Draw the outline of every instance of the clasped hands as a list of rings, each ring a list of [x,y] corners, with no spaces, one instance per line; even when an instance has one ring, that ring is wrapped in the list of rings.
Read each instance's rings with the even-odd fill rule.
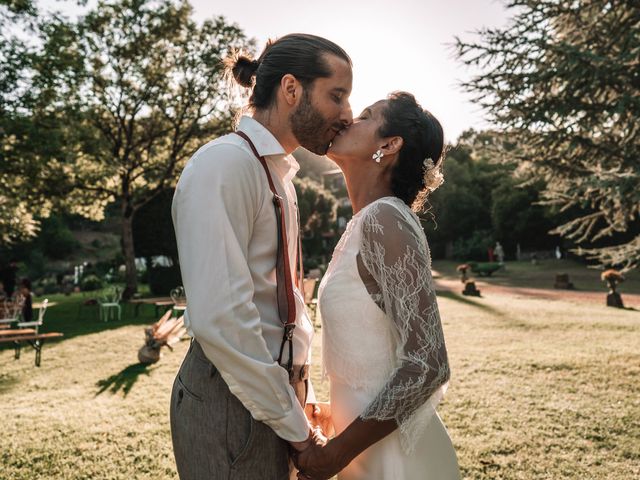
[[[312,427],[308,440],[294,446],[294,452],[292,456],[295,466],[299,469],[298,479],[307,480],[325,480],[332,477],[345,467],[347,463],[342,459],[335,439],[327,440],[327,436],[331,436],[334,432],[331,420],[330,405],[327,403],[307,404],[305,411]]]

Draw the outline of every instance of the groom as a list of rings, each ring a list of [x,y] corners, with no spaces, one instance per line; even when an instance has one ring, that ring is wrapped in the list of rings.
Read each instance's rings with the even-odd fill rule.
[[[184,321],[194,339],[173,384],[170,409],[172,440],[179,475],[182,480],[219,479],[283,480],[289,477],[289,447],[300,452],[314,444],[312,432],[303,410],[305,401],[315,402],[308,380],[308,365],[313,327],[306,314],[303,297],[296,287],[283,306],[278,290],[295,283],[298,246],[297,202],[292,179],[300,167],[290,153],[300,146],[324,155],[336,133],[351,123],[352,116],[348,100],[352,83],[351,61],[342,48],[321,37],[293,33],[268,44],[256,61],[240,55],[228,66],[237,82],[252,89],[249,101],[250,116],[242,116],[237,132],[215,139],[198,150],[188,162],[178,182],[171,208],[188,306]],[[282,340],[288,310],[295,321],[292,339],[293,355]],[[283,225],[279,222],[272,187],[282,199]],[[278,258],[280,231],[286,232],[287,252]]]

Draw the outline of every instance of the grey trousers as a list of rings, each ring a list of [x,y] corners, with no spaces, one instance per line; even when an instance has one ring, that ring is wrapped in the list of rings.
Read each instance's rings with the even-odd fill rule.
[[[180,480],[289,480],[289,455],[287,443],[279,437],[264,423],[254,420],[249,412],[231,392],[216,368],[206,357],[197,341],[193,340],[174,382],[171,396],[170,419],[173,448]]]

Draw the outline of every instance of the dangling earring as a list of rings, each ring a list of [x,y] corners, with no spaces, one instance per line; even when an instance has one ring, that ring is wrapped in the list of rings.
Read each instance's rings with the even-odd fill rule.
[[[385,155],[384,154],[379,148],[372,156],[372,159],[375,160],[376,163],[380,163],[381,162],[381,158]]]

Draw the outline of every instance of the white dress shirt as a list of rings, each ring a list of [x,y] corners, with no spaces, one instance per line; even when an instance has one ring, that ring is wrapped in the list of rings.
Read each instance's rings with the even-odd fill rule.
[[[256,420],[266,422],[283,440],[302,441],[308,437],[309,426],[303,411],[288,381],[288,374],[277,362],[283,334],[283,325],[278,315],[276,285],[277,224],[270,190],[264,169],[244,139],[234,133],[210,142],[199,149],[188,162],[179,179],[172,203],[172,215],[177,241],[181,272],[187,300],[185,325],[222,376],[232,392],[251,413]],[[238,128],[252,140],[259,154],[265,157],[278,194],[283,197],[292,280],[294,284],[298,233],[296,195],[292,179],[300,168],[293,156],[287,155],[275,137],[257,121],[245,116],[241,120]],[[299,290],[294,287],[296,306],[296,326],[293,339],[294,365],[309,363],[313,326],[306,312],[304,300]],[[285,348],[283,363],[288,359],[288,348]],[[311,390],[309,401],[315,401]]]

